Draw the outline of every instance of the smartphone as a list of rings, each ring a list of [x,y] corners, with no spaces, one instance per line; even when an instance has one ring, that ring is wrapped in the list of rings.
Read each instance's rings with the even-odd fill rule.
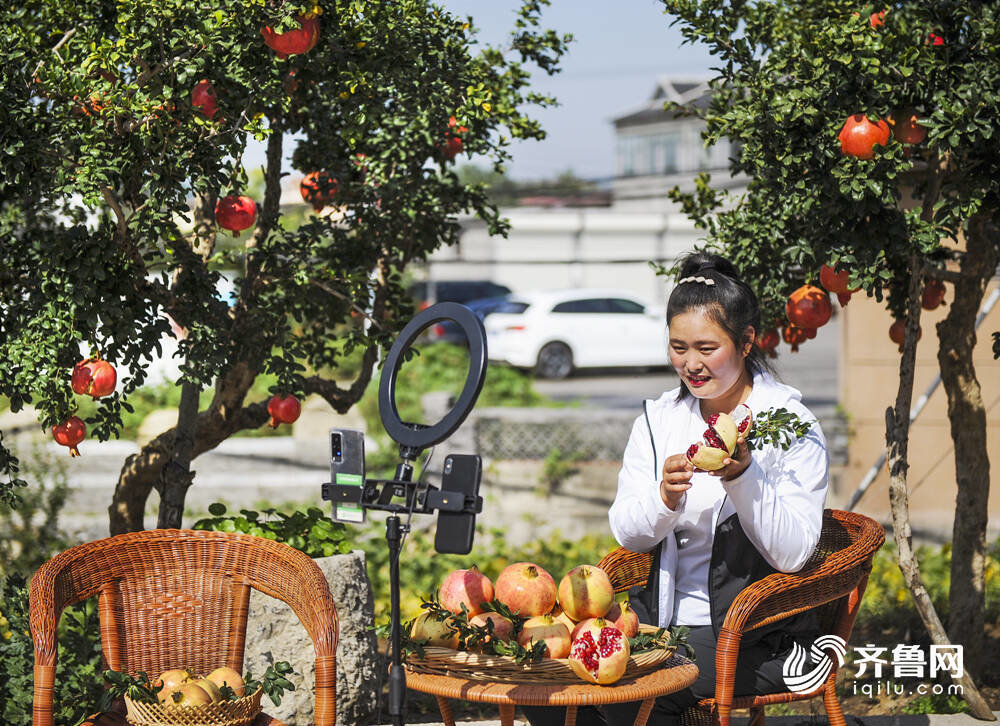
[[[345,429],[334,429],[330,431],[331,453],[330,465],[331,473],[331,483],[342,486],[356,487],[356,495],[348,498],[338,497],[333,501],[333,520],[344,523],[359,524],[366,522],[366,512],[361,503],[365,471],[364,446],[364,434],[361,430]]]
[[[475,513],[439,511],[434,547],[438,553],[468,554],[472,548],[475,529]],[[478,496],[482,470],[481,458],[477,455],[459,454],[451,454],[446,457],[442,475],[441,492],[455,492],[474,499]]]

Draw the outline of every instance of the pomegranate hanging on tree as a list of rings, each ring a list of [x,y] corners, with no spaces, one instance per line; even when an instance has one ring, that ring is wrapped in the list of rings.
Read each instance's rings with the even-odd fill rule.
[[[89,395],[96,399],[108,395],[114,391],[117,381],[116,369],[108,362],[99,358],[80,360],[73,368],[71,383],[73,391],[79,395]]]
[[[922,294],[922,298],[921,303],[924,310],[933,310],[940,306],[944,301],[945,293],[946,292],[944,284],[941,280],[932,278],[926,281]]]
[[[306,175],[300,183],[300,192],[304,201],[312,205],[317,213],[323,209],[336,195],[338,188],[337,179],[325,171],[313,171]]]
[[[889,334],[890,340],[898,345],[899,352],[902,353],[904,349],[904,341],[906,320],[901,319],[896,319],[889,328]],[[922,335],[922,328],[918,326],[917,333],[917,340],[919,341]]]
[[[841,145],[841,150],[844,155],[852,156],[862,159],[869,160],[874,157],[876,144],[882,146],[887,145],[890,135],[890,130],[886,121],[881,119],[876,123],[871,122],[865,114],[859,113],[848,117],[838,135]]]
[[[786,306],[786,316],[790,323],[796,327],[814,329],[826,324],[832,315],[832,308],[827,293],[820,288],[806,284],[794,291],[790,296]]]
[[[766,353],[769,357],[773,358],[777,357],[776,349],[781,339],[777,329],[771,329],[766,331],[757,339],[757,343],[761,350]]]
[[[273,428],[277,428],[282,423],[292,423],[297,420],[301,412],[301,405],[298,399],[294,395],[274,394],[268,402],[268,412],[272,417],[269,425]]]
[[[858,288],[850,288],[849,283],[849,273],[847,270],[835,271],[833,267],[825,264],[821,267],[820,274],[820,283],[828,292],[836,294],[841,307],[845,306],[853,294]]]
[[[449,161],[453,161],[458,154],[462,153],[463,145],[461,135],[468,131],[467,127],[463,126],[458,126],[456,117],[450,116],[448,124],[449,131],[446,134],[446,139],[444,144],[441,148],[443,156]]]
[[[229,195],[218,199],[215,210],[216,220],[219,226],[234,233],[247,229],[255,224],[257,217],[257,206],[255,201],[248,197],[240,195]]]
[[[791,345],[791,352],[798,352],[799,345],[807,339],[806,331],[802,328],[792,325],[788,325],[783,328],[782,332],[782,336],[785,342]]]
[[[279,58],[283,59],[291,55],[306,53],[315,47],[318,41],[320,33],[320,25],[318,17],[307,15],[300,15],[298,19],[299,27],[283,33],[276,32],[269,26],[265,26],[261,31],[265,44],[273,50]]]
[[[86,437],[86,426],[80,417],[73,415],[61,424],[53,427],[52,431],[54,440],[61,445],[69,447],[69,452],[71,457],[81,456],[77,446]]]
[[[202,79],[196,83],[191,93],[191,102],[193,107],[198,108],[203,115],[210,119],[218,112],[217,101],[217,95],[213,84],[207,79]]]

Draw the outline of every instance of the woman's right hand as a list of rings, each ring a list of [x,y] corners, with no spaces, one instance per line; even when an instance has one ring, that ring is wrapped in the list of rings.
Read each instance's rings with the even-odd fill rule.
[[[694,468],[685,454],[677,454],[666,458],[664,462],[660,484],[660,496],[666,506],[672,510],[676,510],[680,503],[684,494],[691,486],[690,481]]]

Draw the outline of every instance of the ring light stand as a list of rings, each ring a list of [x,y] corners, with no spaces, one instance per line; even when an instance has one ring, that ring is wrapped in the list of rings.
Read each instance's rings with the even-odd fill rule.
[[[386,358],[379,387],[378,402],[381,421],[388,435],[398,444],[401,461],[397,466],[394,479],[388,480],[366,479],[361,474],[362,486],[350,486],[333,483],[323,484],[323,498],[334,501],[335,512],[338,503],[349,503],[352,507],[388,511],[385,534],[390,556],[391,637],[392,660],[389,673],[389,713],[395,725],[402,726],[406,686],[405,672],[402,666],[399,569],[399,558],[403,536],[410,526],[400,521],[400,513],[432,513],[436,511],[469,515],[472,519],[482,508],[482,497],[460,492],[448,491],[429,485],[421,498],[417,484],[412,481],[413,463],[423,450],[444,441],[459,428],[473,408],[483,386],[487,364],[486,338],[482,321],[464,305],[442,301],[420,312],[404,327]],[[426,328],[443,321],[453,321],[460,326],[468,342],[469,352],[469,368],[465,384],[453,408],[436,425],[402,422],[396,404],[395,395],[400,367],[406,359],[406,351]],[[392,502],[393,497],[403,497],[403,503]],[[478,467],[474,490],[478,489]]]

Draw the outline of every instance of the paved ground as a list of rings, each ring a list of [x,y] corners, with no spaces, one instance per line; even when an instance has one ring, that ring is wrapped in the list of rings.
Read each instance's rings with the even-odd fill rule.
[[[845,714],[848,726],[977,726],[986,723],[965,714],[939,714],[915,715],[871,716],[859,717]],[[825,716],[767,716],[766,721],[767,726],[826,726],[829,722]],[[502,726],[499,720],[489,721],[455,722],[460,725],[471,724],[478,726]],[[749,720],[745,717],[733,717],[732,722],[733,726],[746,726]],[[528,724],[526,720],[516,717],[513,723],[521,725]],[[422,726],[445,726],[441,723],[429,723]],[[995,713],[1000,718],[1000,710]]]

